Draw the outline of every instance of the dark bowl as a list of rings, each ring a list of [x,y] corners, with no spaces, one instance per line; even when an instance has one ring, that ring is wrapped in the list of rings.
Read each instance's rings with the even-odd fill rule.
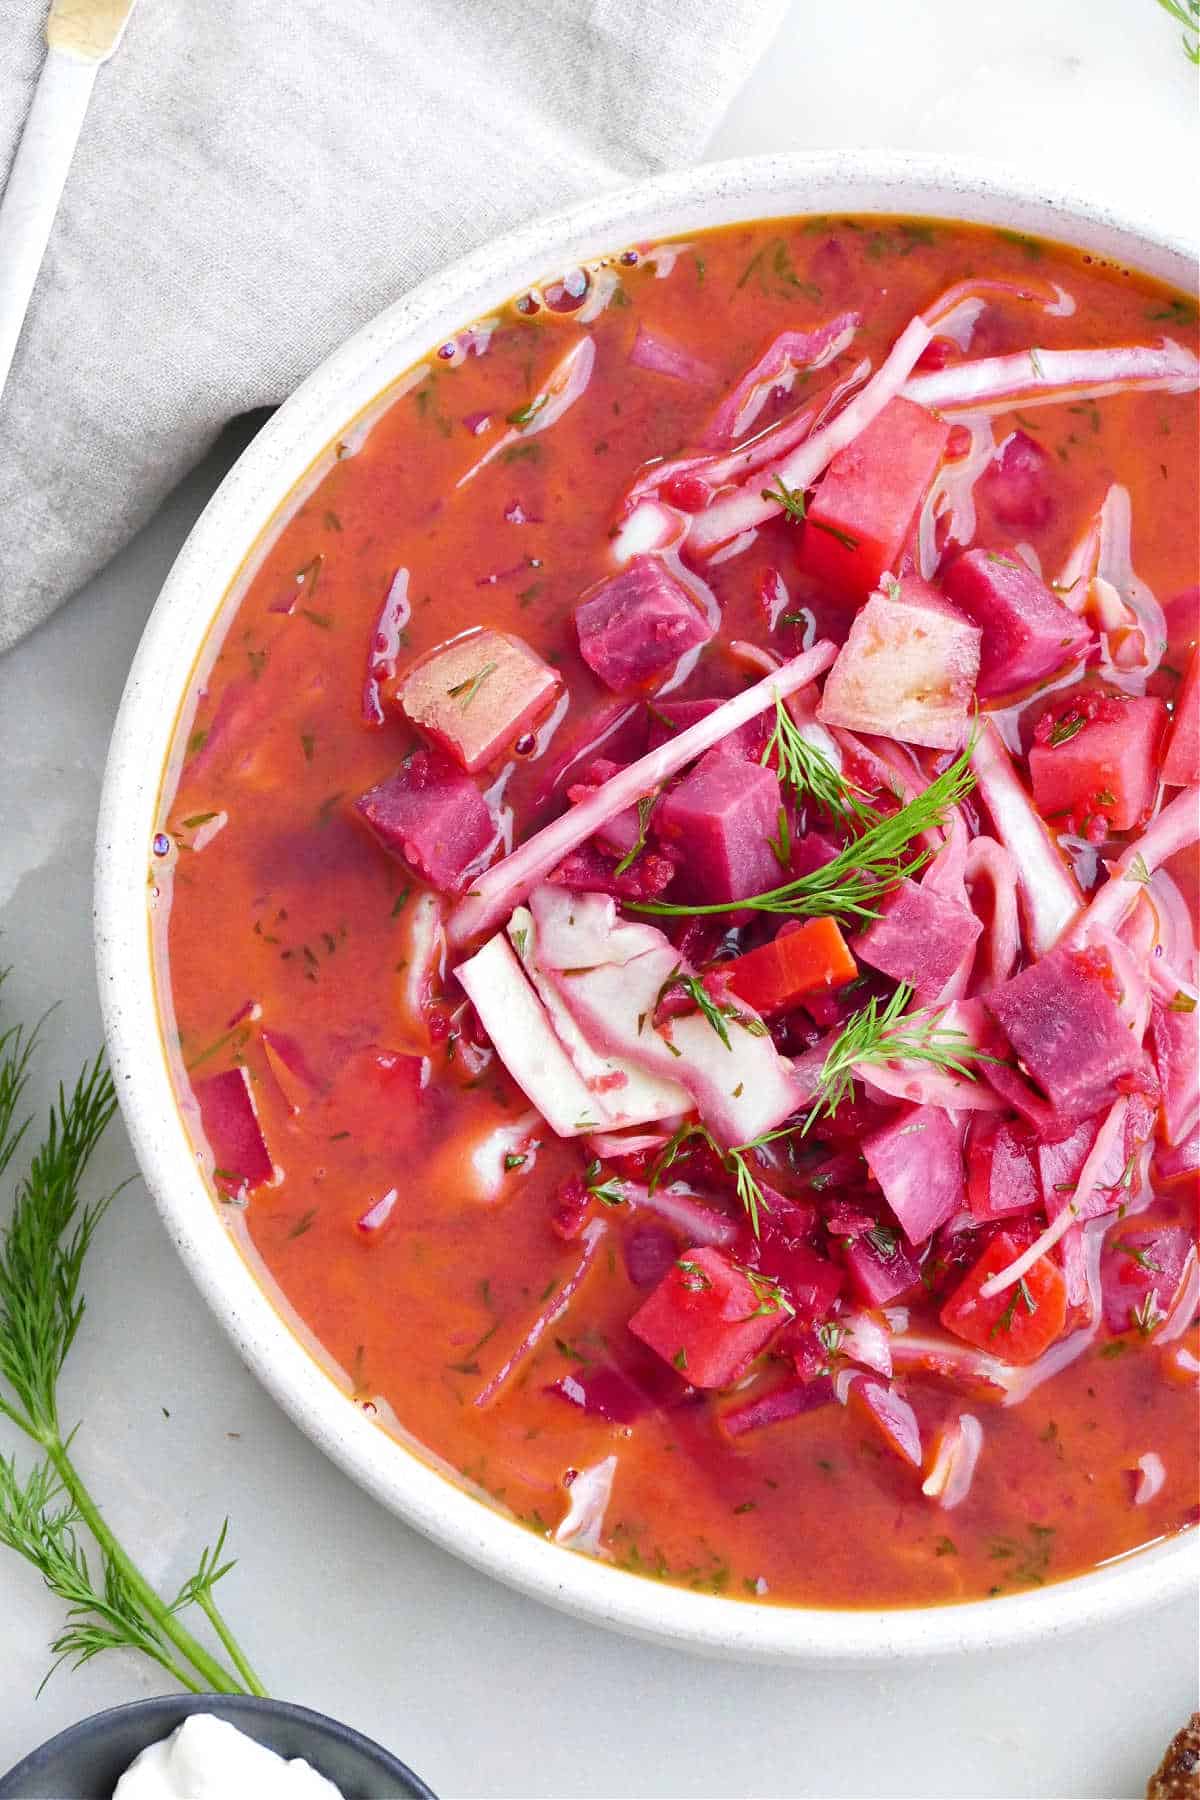
[[[403,1763],[373,1741],[322,1714],[286,1702],[242,1696],[179,1695],[134,1702],[99,1713],[58,1734],[0,1779],[0,1800],[109,1800],[121,1775],[144,1748],[170,1735],[190,1713],[209,1712],[232,1724],[250,1738],[288,1758],[302,1757],[340,1789],[346,1800],[437,1800],[430,1789]]]

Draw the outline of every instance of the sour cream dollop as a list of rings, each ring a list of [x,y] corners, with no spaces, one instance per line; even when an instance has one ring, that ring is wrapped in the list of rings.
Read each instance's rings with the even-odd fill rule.
[[[234,1795],[254,1796],[256,1800],[344,1800],[340,1790],[302,1759],[287,1760],[214,1715],[201,1713],[190,1715],[172,1735],[142,1751],[118,1782],[112,1800],[230,1800]]]

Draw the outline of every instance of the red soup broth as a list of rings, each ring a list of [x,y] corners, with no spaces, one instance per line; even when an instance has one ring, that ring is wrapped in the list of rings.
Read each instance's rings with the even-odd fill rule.
[[[621,500],[643,464],[700,448],[717,406],[779,333],[859,313],[858,332],[833,362],[771,389],[752,431],[774,425],[810,394],[819,401],[865,357],[877,368],[908,321],[956,282],[992,281],[968,347],[936,335],[921,370],[1020,352],[1196,341],[1194,308],[1138,274],[1048,242],[951,222],[866,217],[778,220],[696,234],[687,245],[639,246],[536,290],[432,354],[330,449],[317,480],[284,505],[244,590],[224,611],[181,714],[151,862],[154,943],[164,1026],[185,1116],[221,1216],[268,1291],[347,1393],[410,1446],[545,1537],[564,1521],[577,1473],[617,1459],[595,1551],[622,1568],[732,1597],[833,1607],[902,1606],[1006,1594],[1078,1573],[1175,1533],[1196,1519],[1195,1325],[1160,1344],[1155,1319],[1087,1323],[1078,1353],[1014,1405],[959,1371],[907,1365],[892,1384],[919,1426],[921,1468],[897,1452],[851,1380],[837,1319],[857,1304],[844,1284],[806,1365],[767,1345],[726,1390],[697,1388],[628,1325],[690,1238],[645,1209],[604,1203],[643,1162],[609,1166],[540,1124],[478,1025],[447,963],[427,965],[429,933],[448,906],[364,828],[352,805],[423,744],[394,701],[395,678],[456,634],[491,626],[521,638],[562,677],[557,704],[474,778],[515,844],[568,806],[566,790],[598,753],[626,763],[645,746],[647,698],[616,699],[581,658],[573,616],[580,595],[613,572],[612,535]],[[1170,641],[1148,688],[1175,706],[1196,634],[1197,444],[1193,393],[1127,391],[992,414],[996,458],[1019,446],[976,485],[977,543],[1061,572],[1116,482],[1130,495],[1136,574],[1163,603]],[[798,523],[777,514],[746,547],[705,567],[721,625],[670,699],[727,697],[747,685],[744,641],[789,658],[816,635],[844,641],[857,607],[806,568]],[[823,1160],[862,1197],[856,1134],[884,1115],[859,1097],[839,1114],[838,1131],[777,1159],[772,1185],[825,1222],[821,1248],[840,1275],[845,1243],[812,1168]],[[938,1237],[910,1252],[919,1276],[880,1327],[934,1335],[954,1270]],[[983,1445],[966,1496],[949,1511],[923,1492],[939,1438],[965,1411],[980,1422]],[[1139,1176],[1127,1228],[1195,1227],[1195,1179],[1176,1152],[1168,1180]],[[586,390],[545,429],[529,430],[549,375],[585,336],[596,353]],[[738,1232],[734,1261],[757,1255],[724,1171],[680,1165]],[[1068,844],[1085,890],[1104,880],[1104,834],[1074,817]],[[804,1396],[740,1433],[730,1417],[804,1377]],[[1006,713],[1012,748],[1028,751],[1043,697]],[[583,1275],[533,1347],[525,1339],[585,1263]],[[796,1054],[829,1027],[806,1015],[786,1048]],[[1074,301],[1051,312],[1026,297],[1032,282]],[[1162,1484],[1139,1477],[1146,1456],[1161,1459]],[[249,1095],[261,1138],[244,1128]]]

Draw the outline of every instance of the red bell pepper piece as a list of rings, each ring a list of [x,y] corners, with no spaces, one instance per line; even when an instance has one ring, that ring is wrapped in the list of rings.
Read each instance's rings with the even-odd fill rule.
[[[794,1007],[805,995],[842,986],[857,976],[857,965],[834,918],[816,918],[790,929],[786,925],[772,941],[731,961],[721,969],[729,990],[763,1017],[773,1017]]]

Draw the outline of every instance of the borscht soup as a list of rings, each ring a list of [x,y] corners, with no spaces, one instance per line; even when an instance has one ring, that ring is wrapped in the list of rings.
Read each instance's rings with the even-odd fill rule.
[[[763,1604],[888,1608],[1007,1595],[1078,1574],[1197,1521],[1197,883],[1198,788],[1196,308],[1128,268],[1013,232],[930,219],[827,216],[743,224],[617,251],[533,287],[439,345],[341,433],[272,523],[215,625],[182,707],[148,863],[160,1015],[182,1112],[215,1206],[277,1308],[376,1427],[535,1534],[642,1576]]]

